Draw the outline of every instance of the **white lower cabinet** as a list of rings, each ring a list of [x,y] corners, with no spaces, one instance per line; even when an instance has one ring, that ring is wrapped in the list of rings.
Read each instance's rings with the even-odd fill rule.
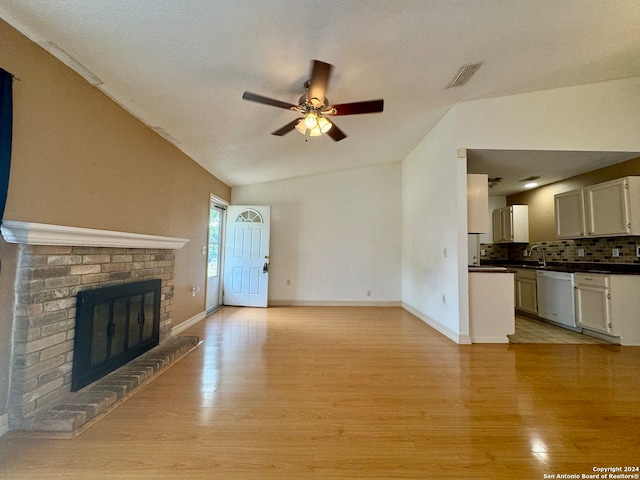
[[[587,330],[619,338],[622,345],[640,345],[640,318],[637,314],[640,310],[640,275],[616,275],[575,273],[575,303],[577,324]]]
[[[515,269],[515,307],[517,310],[533,314],[538,314],[537,301],[536,269]]]
[[[610,282],[610,277],[605,275],[597,275],[575,274],[575,291],[576,321],[579,326],[592,330],[610,335],[617,335],[617,331],[614,331],[611,319],[611,308],[610,301],[611,297],[609,284]]]

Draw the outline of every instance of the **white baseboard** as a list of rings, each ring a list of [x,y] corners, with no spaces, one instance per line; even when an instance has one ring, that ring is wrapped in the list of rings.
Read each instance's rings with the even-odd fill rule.
[[[178,335],[189,328],[195,325],[199,322],[206,318],[206,313],[204,311],[177,325],[172,327],[171,334],[174,335]]]
[[[0,415],[0,437],[1,437],[9,431],[9,423],[8,414],[2,414],[4,415]]]
[[[437,321],[425,314],[415,309],[409,305],[403,302],[402,307],[436,330],[440,333],[458,344],[471,344],[472,342],[469,334],[460,334],[452,330],[448,327]]]
[[[370,301],[366,302],[356,301],[310,301],[288,300],[270,300],[268,306],[271,307],[298,306],[310,306],[333,307],[337,306],[339,307],[343,306],[352,307],[400,307],[402,306],[401,302],[395,301]]]
[[[496,344],[500,344],[509,343],[509,339],[506,335],[504,336],[489,336],[485,337],[481,336],[475,336],[471,337],[471,342],[473,343]]]

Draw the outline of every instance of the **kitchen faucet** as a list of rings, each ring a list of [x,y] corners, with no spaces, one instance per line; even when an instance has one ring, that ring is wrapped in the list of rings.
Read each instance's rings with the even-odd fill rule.
[[[529,256],[535,249],[539,249],[541,253],[542,257],[542,266],[545,267],[547,266],[546,261],[546,256],[544,248],[543,249],[540,245],[534,244],[536,245],[531,246],[529,250]],[[540,263],[540,260],[537,261]]]

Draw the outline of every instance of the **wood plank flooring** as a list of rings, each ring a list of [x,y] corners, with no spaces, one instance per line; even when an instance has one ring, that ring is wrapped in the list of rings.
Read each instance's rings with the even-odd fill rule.
[[[640,348],[609,345],[546,345],[540,344],[456,345],[401,308],[291,307],[260,309],[226,307],[184,333],[202,337],[203,344],[80,436],[70,440],[43,439],[12,431],[0,439],[0,479],[445,479],[543,479],[545,474],[593,474],[593,467],[632,466],[640,464]]]

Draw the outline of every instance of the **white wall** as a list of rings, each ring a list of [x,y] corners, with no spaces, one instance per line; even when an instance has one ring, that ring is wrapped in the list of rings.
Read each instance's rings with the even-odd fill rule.
[[[401,305],[401,165],[397,164],[234,188],[232,192],[232,204],[239,205],[260,204],[272,206],[269,305],[295,304],[299,305],[352,304]]]
[[[466,190],[466,158],[459,158],[456,137],[456,108],[447,113],[408,156],[403,163],[402,175],[403,181],[403,306],[432,326],[458,343],[469,343],[467,255]],[[446,295],[446,304],[441,298]],[[444,248],[448,250],[445,258]]]
[[[640,76],[626,79],[502,97],[458,103],[458,143],[465,148],[490,149],[604,151],[640,151]]]

